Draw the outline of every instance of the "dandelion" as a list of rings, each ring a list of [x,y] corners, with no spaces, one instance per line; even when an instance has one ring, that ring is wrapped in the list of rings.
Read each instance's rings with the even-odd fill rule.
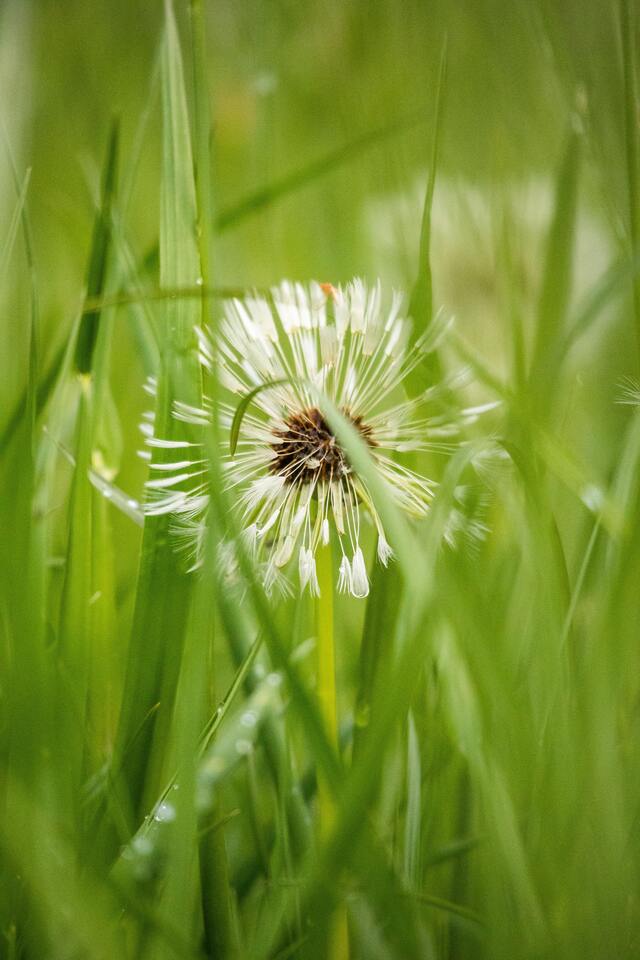
[[[403,381],[435,344],[435,333],[410,343],[411,322],[402,315],[402,296],[394,291],[389,308],[383,308],[380,282],[370,288],[358,278],[343,287],[283,282],[268,297],[256,295],[227,302],[215,345],[208,330],[198,330],[200,361],[210,373],[217,358],[220,383],[234,395],[235,404],[220,404],[222,424],[228,432],[238,400],[257,388],[251,412],[245,414],[237,450],[221,457],[226,486],[239,510],[244,542],[251,552],[269,589],[297,557],[300,587],[319,595],[315,553],[335,536],[341,553],[337,588],[359,598],[368,595],[369,583],[362,547],[364,516],[368,516],[377,534],[377,557],[385,566],[394,555],[365,479],[352,468],[348,455],[319,408],[317,396],[326,395],[360,435],[391,498],[409,515],[424,516],[434,495],[435,483],[398,462],[397,457],[406,451],[448,450],[456,427],[437,417],[425,417],[423,404],[431,392],[407,400],[402,390]],[[199,563],[209,501],[207,460],[198,444],[156,438],[147,423],[147,443],[152,449],[175,448],[176,461],[152,463],[147,514],[171,513]],[[203,425],[210,421],[211,405],[206,401],[201,409],[177,403],[174,412],[180,420]]]

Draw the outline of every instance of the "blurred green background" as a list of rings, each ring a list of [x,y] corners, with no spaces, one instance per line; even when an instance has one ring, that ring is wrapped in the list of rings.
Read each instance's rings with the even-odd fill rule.
[[[500,318],[500,219],[506,210],[513,219],[511,244],[526,306],[530,306],[541,270],[543,234],[553,208],[553,182],[570,124],[580,124],[586,137],[579,196],[580,231],[575,257],[578,293],[616,258],[623,248],[628,210],[621,69],[615,3],[470,1],[457,3],[210,4],[207,11],[208,63],[214,129],[212,182],[215,208],[222,213],[262,189],[310,167],[311,178],[213,238],[217,284],[231,286],[268,285],[283,276],[344,280],[359,274],[410,289],[415,277],[421,212],[432,138],[438,64],[444,37],[448,40],[446,99],[435,204],[433,253],[436,302],[455,312],[461,327],[498,365],[505,350]],[[157,229],[160,164],[159,111],[152,80],[162,19],[162,4],[18,2],[4,0],[0,36],[4,127],[19,169],[32,168],[29,198],[42,300],[44,356],[49,360],[67,336],[79,302],[104,150],[112,118],[122,120],[122,155],[138,165],[126,222],[133,248],[141,258],[152,248]],[[20,279],[8,289],[8,321],[2,326],[3,408],[17,403],[25,371],[16,300]],[[588,390],[611,390],[615,379],[628,372],[629,333],[610,316],[606,337],[601,338]],[[15,191],[6,154],[0,170],[0,205],[7,223]],[[345,148],[346,156],[317,176],[314,164]],[[131,385],[128,350],[113,373]],[[386,131],[375,143],[359,147],[359,138]],[[141,115],[151,114],[139,145]],[[178,17],[184,28],[187,16],[178,3]]]
[[[361,0],[204,2],[206,89],[211,111],[212,285],[224,289],[266,288],[284,278],[340,283],[358,275],[411,293],[426,261],[418,252],[436,128],[438,73],[446,49],[430,247],[434,307],[455,315],[455,339],[439,356],[445,371],[467,362],[473,375],[462,402],[502,401],[466,438],[493,437],[506,459],[455,479],[479,491],[486,537],[472,548],[430,550],[424,588],[409,594],[406,564],[376,575],[368,604],[339,599],[337,639],[347,785],[335,835],[355,839],[311,861],[297,855],[295,810],[303,793],[303,824],[313,815],[314,769],[323,749],[312,737],[314,720],[288,691],[247,762],[234,755],[242,689],[213,740],[212,769],[225,771],[222,795],[204,827],[187,801],[167,841],[155,802],[235,679],[266,610],[245,597],[235,620],[212,574],[211,611],[194,586],[185,585],[166,542],[155,596],[183,594],[173,620],[155,622],[139,601],[147,563],[139,526],[98,496],[71,460],[93,466],[137,502],[145,477],[138,423],[151,402],[142,387],[165,336],[158,264],[161,183],[166,181],[160,53],[166,14],[160,1],[2,0],[0,7],[0,499],[0,752],[1,956],[16,958],[287,957],[338,960],[327,933],[335,901],[349,905],[353,958],[581,958],[637,957],[640,944],[638,817],[640,432],[637,420],[640,300],[633,301],[640,217],[635,74],[638,11],[633,0]],[[78,332],[109,136],[115,119],[121,124],[114,244],[122,260],[106,292],[148,299],[101,311],[110,336],[95,377],[106,385],[91,435],[82,434],[83,387],[62,357]],[[305,645],[313,629],[307,600],[293,599],[267,617],[312,689]],[[193,64],[189,3],[174,0],[191,136],[197,141],[195,95],[204,85]],[[352,729],[391,718],[379,758],[351,748]],[[443,480],[445,508],[454,499],[443,460],[426,457],[416,465]],[[414,546],[434,547],[438,512],[415,532]],[[276,664],[271,647],[257,657],[256,690]],[[404,676],[393,672],[401,640],[414,652]],[[37,300],[39,365],[34,382],[30,341]],[[372,656],[384,681],[371,693],[366,683]],[[25,210],[34,262],[25,258]],[[86,623],[95,649],[83,660]],[[28,170],[26,206],[16,201]],[[86,731],[76,698],[89,704]]]

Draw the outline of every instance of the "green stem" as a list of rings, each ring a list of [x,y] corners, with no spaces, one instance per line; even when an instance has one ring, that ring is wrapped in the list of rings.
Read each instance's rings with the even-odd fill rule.
[[[316,555],[317,571],[320,595],[316,600],[317,666],[317,694],[320,713],[325,730],[333,747],[338,748],[337,698],[336,693],[334,631],[332,557],[330,546],[321,546]],[[329,785],[323,776],[318,776],[317,807],[320,838],[324,839],[331,831],[335,817],[335,806]]]
[[[315,603],[317,644],[317,696],[321,718],[332,747],[338,752],[339,748],[334,632],[334,591],[331,547],[327,545],[319,548],[316,555],[317,572],[320,594]],[[327,840],[333,830],[336,814],[336,807],[329,783],[318,770],[317,795],[317,810],[318,838],[321,842]],[[330,946],[327,955],[331,960],[349,960],[349,944],[346,907],[342,901],[337,907],[330,935]]]

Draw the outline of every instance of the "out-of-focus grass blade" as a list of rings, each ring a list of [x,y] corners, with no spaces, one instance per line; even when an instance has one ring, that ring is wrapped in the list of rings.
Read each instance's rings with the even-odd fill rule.
[[[515,907],[527,922],[527,936],[534,943],[543,934],[544,918],[539,896],[534,884],[515,810],[503,775],[496,762],[485,749],[483,724],[477,702],[477,695],[465,663],[450,632],[441,639],[439,659],[451,722],[454,726],[461,751],[468,761],[475,781],[483,796],[494,836],[500,841],[502,854],[515,897]]]
[[[418,260],[418,268],[416,280],[410,299],[409,311],[414,323],[412,334],[414,342],[424,333],[430,324],[433,316],[433,289],[431,263],[431,221],[433,201],[439,157],[444,94],[446,77],[447,49],[447,41],[445,37],[441,53],[435,97],[435,114],[432,146],[424,205],[422,214]]]
[[[358,686],[354,717],[354,732],[353,755],[354,762],[363,748],[371,718],[371,700],[377,677],[377,673],[388,639],[393,633],[396,611],[400,593],[401,577],[395,564],[386,569],[380,563],[374,563],[370,593],[368,597],[360,647]]]
[[[244,297],[246,290],[237,286],[215,287],[197,284],[193,286],[182,286],[174,288],[163,287],[159,288],[145,287],[130,289],[126,288],[116,293],[99,298],[87,300],[83,307],[83,313],[114,306],[131,306],[170,300],[202,300],[227,299],[237,297]],[[132,260],[128,258],[129,266],[132,270]]]
[[[476,927],[482,926],[482,921],[479,915],[474,911],[461,905],[440,897],[426,893],[415,893],[411,895],[417,900],[438,910],[441,910],[465,921]]]
[[[9,265],[15,242],[23,217],[23,212],[30,180],[31,171],[27,170],[23,180],[10,222],[8,231],[1,248],[0,253],[0,282],[4,279],[4,275]]]
[[[0,738],[0,765],[3,771],[0,804],[3,833],[1,867],[4,878],[4,893],[0,900],[0,922],[8,951],[19,943],[29,927],[28,918],[38,900],[37,888],[54,862],[36,834],[28,800],[55,808],[52,769],[46,762],[53,739],[54,699],[50,663],[45,646],[45,551],[44,518],[38,513],[35,500],[38,441],[35,426],[36,399],[38,386],[40,325],[38,287],[26,193],[28,176],[20,179],[8,143],[6,144],[17,196],[15,211],[3,249],[3,261],[8,266],[15,242],[17,222],[21,225],[29,285],[29,298],[25,311],[25,336],[11,352],[11,362],[24,371],[25,382],[24,398],[16,412],[13,435],[0,445],[0,626],[3,640],[0,658],[4,678],[2,696],[3,729]],[[28,873],[30,884],[26,891],[23,878]]]
[[[480,841],[477,837],[466,837],[456,841],[454,841],[435,851],[426,859],[425,866],[426,870],[451,860],[461,857],[477,847]]]
[[[558,357],[557,347],[564,335],[563,326],[566,320],[571,295],[581,147],[581,134],[571,126],[556,182],[553,215],[547,239],[545,262],[537,313],[536,333],[530,372],[531,385],[535,398],[548,409],[558,381],[558,369],[553,360]]]
[[[235,225],[247,217],[281,198],[309,184],[354,158],[360,153],[394,136],[425,122],[425,112],[421,109],[395,122],[365,133],[305,167],[259,190],[232,206],[222,210],[216,218],[216,226],[219,232]]]
[[[631,0],[619,0],[622,55],[624,108],[624,131],[625,141],[626,179],[628,202],[629,235],[632,259],[636,259],[640,251],[639,245],[640,235],[640,174],[638,170],[639,152],[638,145],[637,94],[636,39],[635,8]],[[632,282],[633,304],[636,345],[640,356],[640,275],[636,272]]]
[[[561,349],[567,352],[578,339],[588,332],[592,325],[601,317],[605,307],[622,292],[625,281],[633,280],[636,275],[640,273],[640,257],[630,262],[626,259],[622,261],[615,261],[598,282],[588,293],[578,306],[574,316],[565,336],[565,341]],[[562,361],[562,355],[558,360],[559,365]]]
[[[630,560],[637,546],[633,533],[635,526],[635,508],[637,493],[640,458],[640,408],[635,410],[625,431],[622,453],[613,480],[611,495],[617,511],[627,521],[622,538],[612,538],[607,549],[607,564],[609,575],[614,579],[621,574],[621,568],[625,567],[630,568]]]
[[[16,829],[17,822],[3,818],[0,827],[0,848],[31,897],[31,910],[20,930],[21,955],[45,956],[57,945],[64,943],[69,955],[83,956],[90,960],[101,960],[108,956],[121,956],[122,940],[114,919],[118,912],[118,906],[111,890],[88,870],[82,874],[77,870],[77,851],[51,806],[51,797],[46,800],[30,793],[22,782],[15,780],[9,785],[29,829],[26,835]],[[38,851],[37,859],[30,857],[32,842]]]
[[[535,452],[551,473],[555,476],[592,512],[601,517],[604,525],[610,533],[616,535],[622,530],[623,518],[615,503],[608,495],[598,480],[589,474],[586,467],[576,459],[566,444],[534,417],[532,411],[525,408],[511,392],[486,366],[471,347],[458,336],[453,337],[457,353],[473,370],[476,377],[505,401],[526,438],[526,447],[505,439],[502,444],[519,468],[525,478],[532,479],[530,457],[532,437]]]
[[[69,502],[69,525],[58,635],[59,693],[61,699],[57,742],[62,754],[58,768],[68,794],[66,798],[70,811],[78,801],[86,744],[86,723],[89,689],[92,577],[92,506],[91,488],[88,481],[88,471],[91,460],[93,415],[93,385],[90,376],[82,375],[76,418],[76,433],[74,441],[76,463]]]
[[[67,348],[66,344],[59,348],[45,373],[40,378],[34,390],[34,410],[36,415],[41,412],[50,396],[58,378]],[[8,418],[0,436],[0,447],[5,448],[10,442],[19,424],[27,399],[26,394],[21,398]]]
[[[94,616],[91,606],[95,585],[93,560],[99,555],[101,564],[108,552],[106,542],[96,551],[93,545],[93,498],[88,476],[91,465],[96,417],[96,397],[106,389],[106,368],[94,377],[95,350],[99,335],[100,313],[85,316],[86,326],[81,320],[75,344],[73,371],[77,391],[76,432],[74,456],[75,468],[69,505],[69,525],[64,580],[60,609],[58,644],[61,686],[64,692],[60,711],[61,735],[57,742],[65,753],[59,769],[69,771],[66,786],[70,791],[69,804],[71,811],[79,796],[79,785],[85,761],[87,707],[89,703],[90,664],[93,656],[97,661],[101,659],[92,647]],[[102,207],[97,212],[88,266],[87,289],[94,296],[100,296],[104,290],[110,258],[110,218],[115,187],[118,135],[114,125],[109,141],[103,175]],[[98,597],[101,612],[106,611],[112,599],[106,594]],[[104,696],[97,714],[103,719],[106,702]],[[103,651],[106,641],[103,634],[101,646]],[[103,730],[103,744],[107,736]]]
[[[217,231],[222,232],[237,225],[248,217],[331,172],[368,149],[426,122],[426,112],[421,109],[394,122],[364,134],[347,143],[318,160],[256,191],[233,205],[221,210],[214,218],[214,225]],[[157,261],[158,251],[156,247],[151,247],[145,258],[145,263],[152,265]]]
[[[439,157],[444,95],[446,79],[447,49],[447,39],[445,35],[441,53],[435,99],[435,117],[431,156],[421,223],[417,274],[409,304],[409,314],[413,322],[411,337],[414,343],[429,327],[433,319],[433,286],[431,266],[431,222],[433,201]],[[419,395],[430,382],[437,382],[443,373],[437,353],[433,352],[424,356],[420,364],[405,378],[404,385],[409,396]]]
[[[404,878],[409,888],[414,891],[419,889],[421,878],[421,867],[420,858],[421,848],[422,796],[422,772],[420,750],[414,717],[410,710],[407,719],[407,806],[405,816],[404,846],[403,857]]]
[[[117,121],[112,127],[103,175],[101,204],[97,212],[93,233],[91,252],[86,281],[86,297],[91,298],[100,297],[104,292],[111,233],[111,213],[116,184],[119,134],[119,127]],[[81,320],[77,338],[75,354],[75,367],[78,372],[85,374],[91,371],[93,354],[98,334],[100,312],[97,310],[84,313]]]

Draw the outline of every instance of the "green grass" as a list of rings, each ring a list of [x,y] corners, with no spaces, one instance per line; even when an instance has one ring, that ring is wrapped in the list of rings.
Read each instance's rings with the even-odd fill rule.
[[[513,4],[498,0],[218,4],[201,0],[145,5],[66,1],[64,18],[53,0],[7,0],[0,14],[0,267],[0,956],[12,959],[335,960],[343,956],[335,931],[347,913],[351,960],[582,960],[636,957],[640,948],[640,601],[640,409],[618,403],[624,378],[638,379],[638,10],[634,0]],[[193,327],[205,321],[215,330],[224,293],[264,289],[284,278],[340,283],[356,274],[404,288],[420,333],[443,311],[455,314],[455,328],[405,386],[413,394],[442,380],[442,407],[500,401],[467,430],[452,456],[412,454],[414,467],[440,482],[428,517],[417,523],[400,514],[380,482],[360,434],[324,396],[317,403],[371,492],[397,556],[387,571],[374,562],[374,529],[365,536],[372,589],[366,601],[336,595],[333,625],[308,595],[266,598],[248,556],[239,552],[247,590],[234,593],[215,562],[220,540],[238,532],[219,462],[230,438],[174,420],[172,401],[219,400],[216,377],[201,383]],[[201,574],[188,573],[166,517],[140,517],[145,468],[137,425],[152,406],[158,435],[201,440],[208,452],[211,505]],[[317,666],[316,634],[336,651],[338,732],[330,730],[331,681]],[[455,506],[464,528],[481,521],[483,538],[446,544]],[[142,390],[149,375],[158,380],[154,398]],[[251,398],[233,423],[234,444]]]

